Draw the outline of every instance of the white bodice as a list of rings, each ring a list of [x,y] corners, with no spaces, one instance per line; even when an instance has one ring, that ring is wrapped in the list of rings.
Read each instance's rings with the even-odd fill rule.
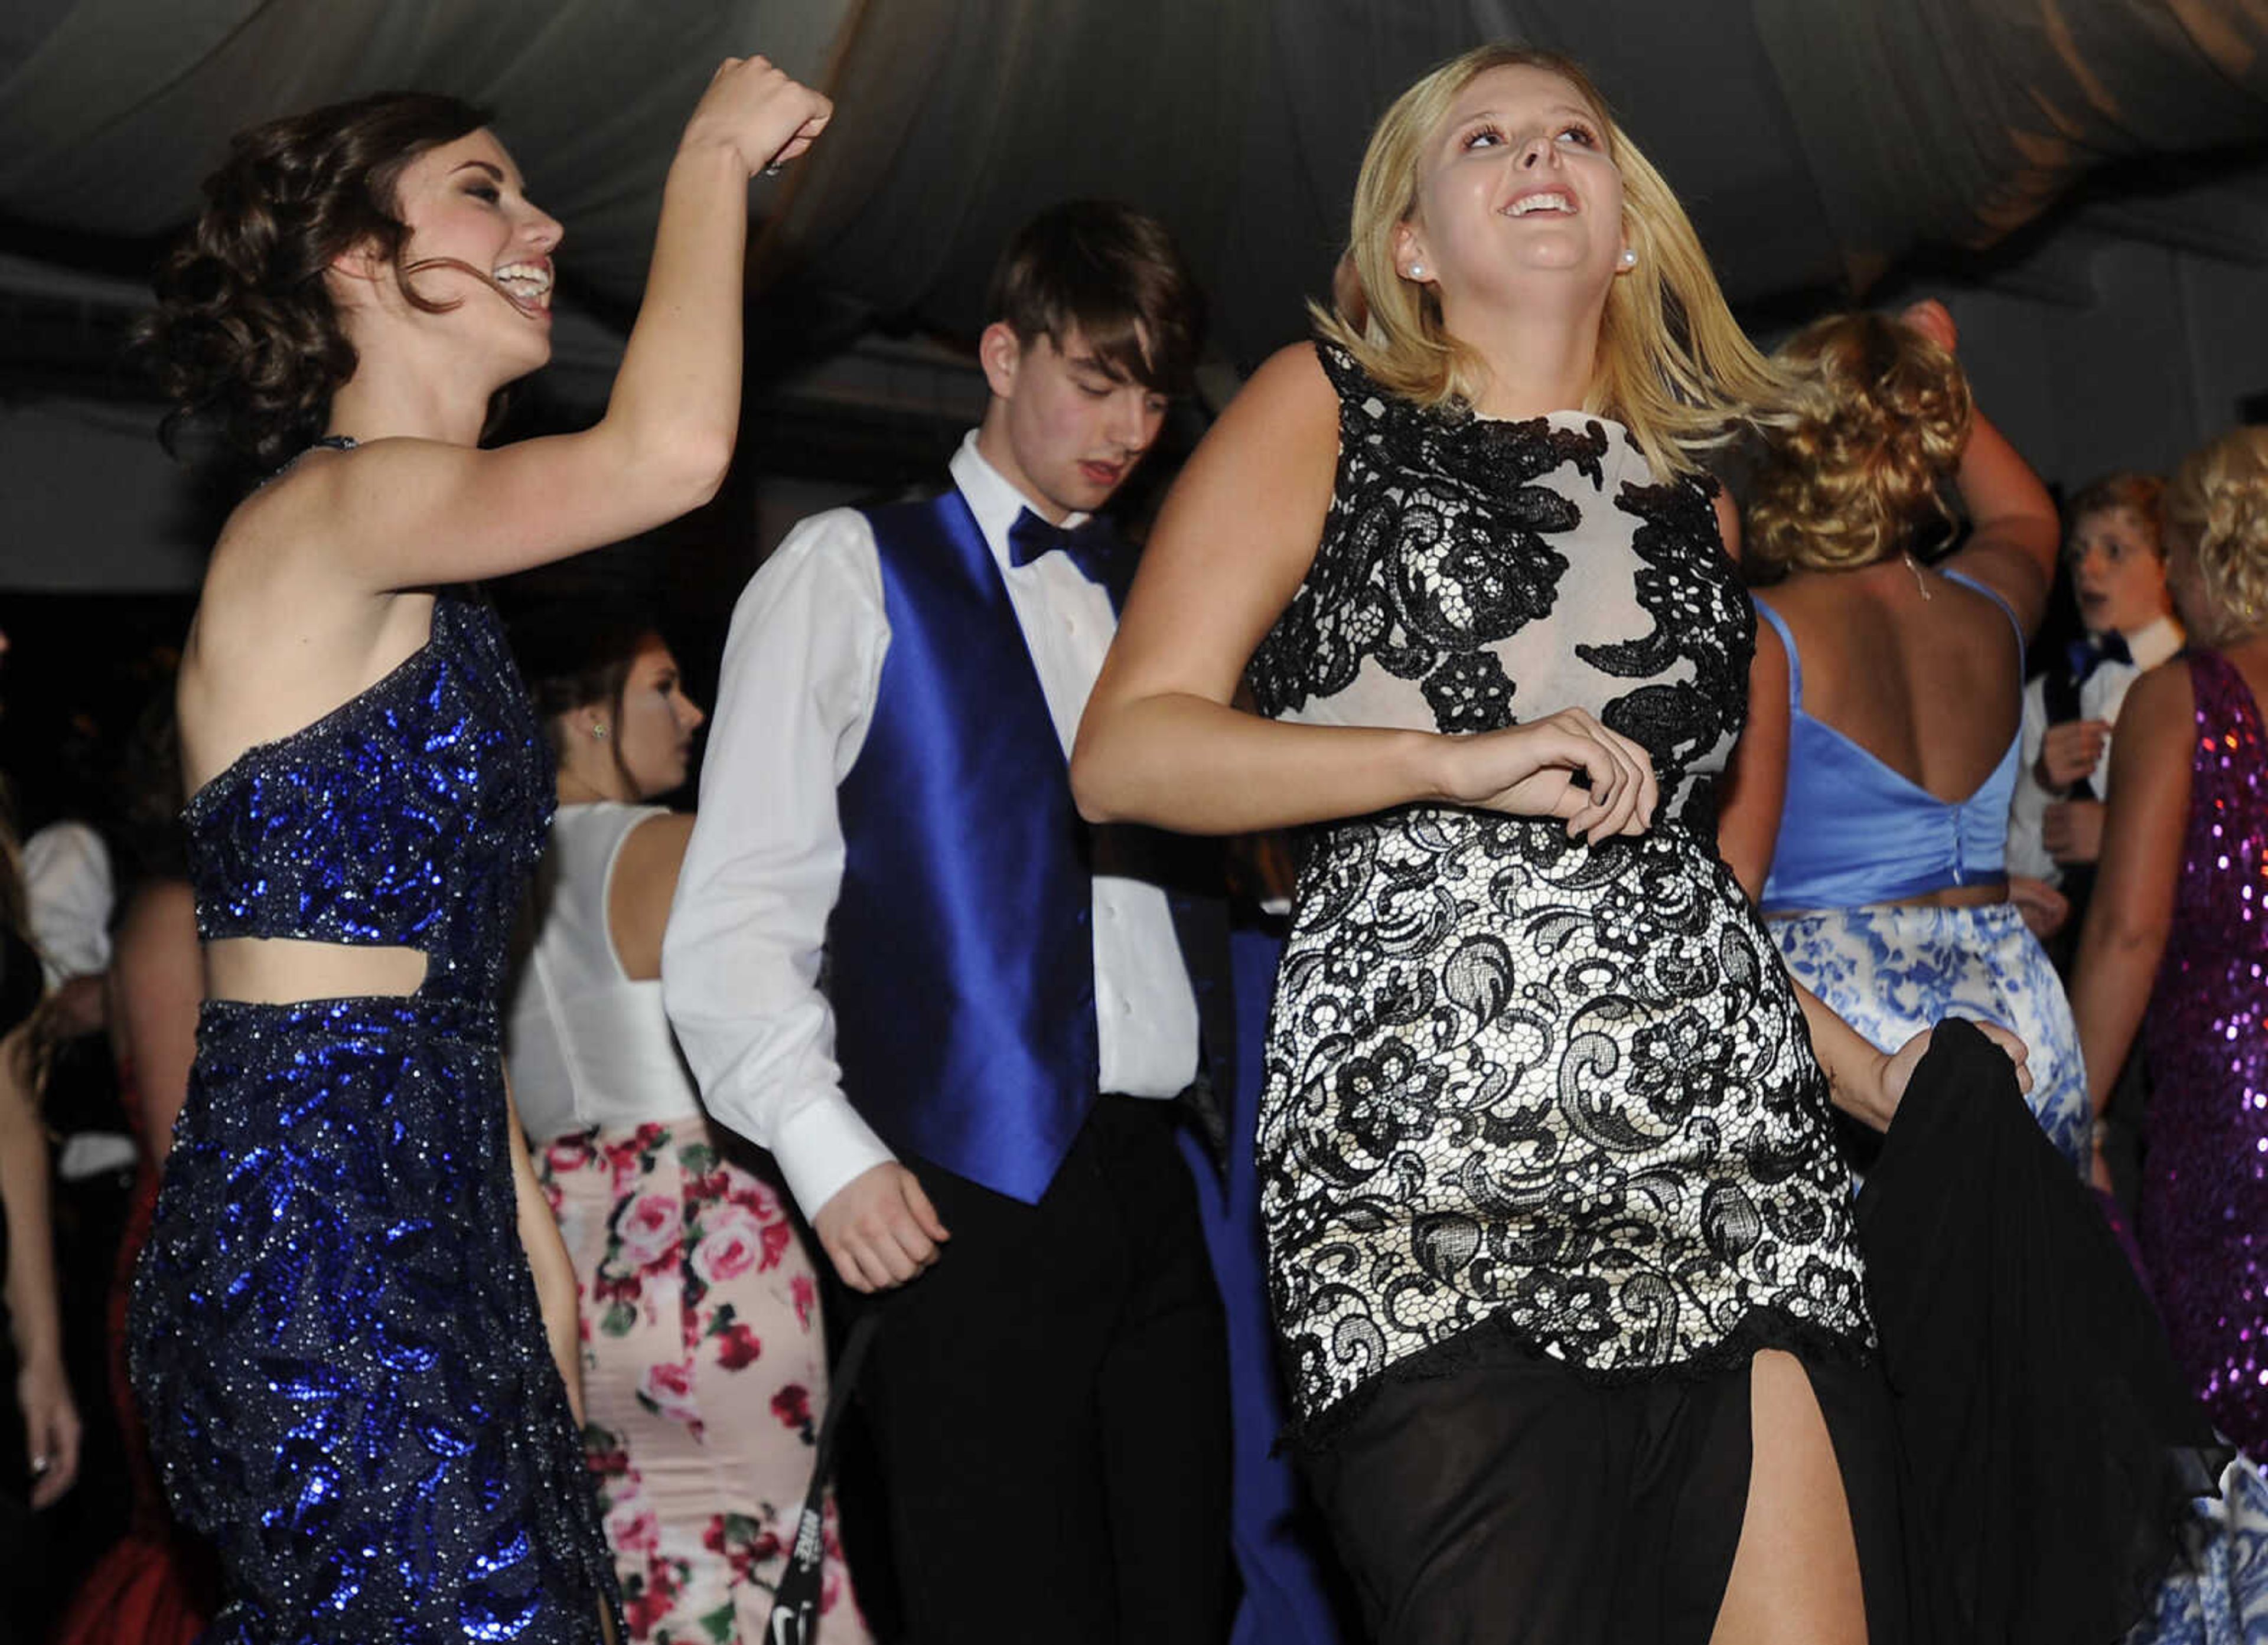
[[[549,848],[530,893],[534,940],[514,970],[506,1025],[507,1062],[519,1117],[531,1145],[582,1129],[621,1130],[651,1120],[678,1120],[701,1113],[698,1093],[667,1021],[659,980],[634,980],[626,975],[613,944],[608,914],[610,881],[622,846],[633,831],[665,808],[606,802],[561,806],[551,823]]]

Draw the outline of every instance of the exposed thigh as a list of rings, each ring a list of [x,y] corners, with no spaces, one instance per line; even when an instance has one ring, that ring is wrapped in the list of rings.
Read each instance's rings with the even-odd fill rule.
[[[1867,1645],[1868,1634],[1857,1546],[1834,1443],[1804,1366],[1789,1354],[1770,1350],[1756,1355],[1750,1372],[1752,1462],[1739,1541],[1711,1640],[1718,1645]]]

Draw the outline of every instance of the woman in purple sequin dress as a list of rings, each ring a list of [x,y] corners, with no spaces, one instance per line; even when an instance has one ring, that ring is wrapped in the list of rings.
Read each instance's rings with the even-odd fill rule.
[[[2183,463],[2165,498],[2169,576],[2193,643],[2187,653],[2137,682],[2127,701],[2115,752],[2102,863],[2081,949],[2074,1000],[2097,1113],[2135,1032],[2143,1032],[2153,1081],[2139,1230],[2176,1355],[2218,1426],[2254,1458],[2268,1456],[2268,741],[2260,705],[2268,694],[2268,429],[2228,434]]]

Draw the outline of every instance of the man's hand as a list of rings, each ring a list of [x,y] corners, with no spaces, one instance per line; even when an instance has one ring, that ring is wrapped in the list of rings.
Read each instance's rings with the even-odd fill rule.
[[[2046,729],[2035,770],[2043,787],[2058,794],[2093,772],[2099,762],[2111,727],[2109,721],[2094,719],[2061,722]]]
[[[841,1188],[821,1207],[812,1223],[824,1250],[845,1284],[863,1294],[888,1289],[913,1280],[939,1258],[939,1244],[951,1237],[914,1174],[900,1163],[889,1161],[868,1169]]]
[[[2043,816],[2042,841],[2044,847],[2058,862],[2068,864],[2096,863],[2100,858],[2105,807],[2101,801],[2073,800],[2054,803],[2046,807]]]

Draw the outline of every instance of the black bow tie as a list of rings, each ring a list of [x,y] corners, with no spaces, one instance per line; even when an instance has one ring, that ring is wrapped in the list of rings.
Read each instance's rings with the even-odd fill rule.
[[[1073,529],[1052,525],[1027,508],[1021,511],[1008,532],[1009,556],[1012,566],[1026,567],[1047,554],[1059,550],[1066,554],[1083,576],[1115,593],[1117,589],[1118,541],[1101,517],[1092,517]]]
[[[2082,683],[2104,663],[2132,664],[2131,652],[2124,635],[2112,632],[2103,635],[2070,642],[2066,654],[2073,683]]]

